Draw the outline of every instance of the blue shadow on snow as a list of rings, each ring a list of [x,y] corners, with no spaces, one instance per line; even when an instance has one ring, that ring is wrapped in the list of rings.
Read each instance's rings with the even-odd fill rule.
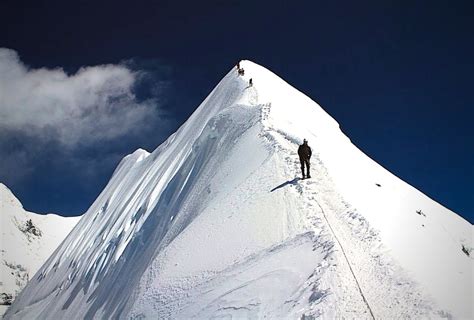
[[[279,189],[284,187],[288,185],[296,185],[301,178],[297,177],[293,179],[285,182],[272,189],[270,192],[272,192]]]

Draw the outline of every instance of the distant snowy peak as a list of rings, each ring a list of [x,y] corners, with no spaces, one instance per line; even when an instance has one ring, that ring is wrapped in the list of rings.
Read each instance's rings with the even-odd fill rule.
[[[19,200],[15,197],[9,188],[5,185],[1,183],[0,184],[0,200],[4,206],[14,207],[23,209],[23,207]]]
[[[50,219],[48,220],[55,219],[61,220],[66,219],[71,220],[70,218],[78,220],[81,217],[65,217],[58,214],[52,213],[36,213],[30,212],[24,209],[23,205],[20,201],[6,185],[0,182],[0,199],[2,206],[3,211],[1,216],[7,215],[11,215],[15,214],[26,217],[30,217],[30,213],[38,220],[45,220],[44,217],[48,217]]]
[[[79,220],[79,217],[64,217],[53,214],[41,215],[25,211],[22,205],[8,187],[0,183],[0,190],[1,254],[0,269],[2,277],[0,285],[0,314],[3,314],[5,307],[12,302],[27,283]]]

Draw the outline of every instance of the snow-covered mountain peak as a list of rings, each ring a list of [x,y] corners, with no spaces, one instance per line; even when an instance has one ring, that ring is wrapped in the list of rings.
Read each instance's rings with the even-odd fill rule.
[[[0,193],[1,205],[4,206],[14,207],[23,208],[22,204],[20,202],[13,194],[9,188],[5,185],[1,183],[0,184]],[[2,212],[7,212],[7,208],[2,208]]]
[[[1,251],[0,270],[1,277],[0,286],[0,318],[9,303],[14,299],[40,267],[57,247],[77,222],[80,217],[64,217],[54,214],[43,215],[30,212],[24,210],[23,206],[8,187],[0,182],[0,247]]]
[[[6,185],[0,182],[0,210],[2,217],[6,219],[9,218],[28,217],[29,212],[24,209],[23,205],[20,201]],[[42,214],[33,213],[37,218],[41,220],[40,217],[53,217],[53,221],[55,219],[54,217],[58,217],[59,220],[65,217],[52,213]],[[78,217],[72,217],[71,221],[72,220],[78,220]]]
[[[236,76],[247,84],[250,79],[252,79],[253,87],[257,89],[258,101],[261,105],[271,103],[273,107],[279,107],[287,112],[303,114],[307,116],[313,116],[316,124],[321,124],[325,127],[330,126],[338,126],[337,122],[316,103],[303,93],[292,86],[273,72],[260,65],[244,59],[239,65],[246,71],[243,76]],[[230,74],[235,75],[231,70]]]
[[[211,318],[215,317],[276,318],[320,317],[325,318],[367,318],[471,316],[472,288],[472,260],[461,248],[472,248],[472,225],[391,174],[357,149],[339,129],[338,123],[317,104],[267,69],[249,61],[240,61],[241,73],[234,66],[185,123],[150,155],[138,151],[122,160],[106,187],[65,241],[40,270],[8,312],[7,317],[20,318],[34,315],[43,318]],[[301,180],[296,149],[304,137],[313,149],[311,180]]]

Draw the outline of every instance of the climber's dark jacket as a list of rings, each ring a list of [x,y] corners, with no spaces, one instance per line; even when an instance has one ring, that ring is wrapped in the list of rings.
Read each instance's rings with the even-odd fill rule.
[[[311,157],[312,153],[311,149],[307,143],[304,143],[298,147],[298,153],[300,160],[309,160]]]

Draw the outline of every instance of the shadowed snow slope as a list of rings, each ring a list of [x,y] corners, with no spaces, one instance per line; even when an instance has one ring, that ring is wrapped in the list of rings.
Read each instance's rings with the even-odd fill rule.
[[[0,224],[1,237],[0,247],[1,251],[0,272],[1,276],[0,289],[0,304],[8,302],[11,299],[15,299],[18,294],[25,286],[30,279],[65,238],[79,220],[79,217],[64,217],[53,214],[42,215],[26,211],[18,200],[6,186],[0,183]],[[0,305],[0,317],[6,309],[6,305]],[[31,223],[27,222],[31,219]]]
[[[338,124],[314,102],[269,71],[249,61],[242,61],[246,76],[239,76],[234,68],[229,72],[181,128],[151,154],[141,149],[123,159],[109,183],[66,240],[38,272],[8,311],[7,318],[218,318],[223,317],[266,318],[297,318],[302,317],[341,318],[472,317],[472,258],[461,249],[472,250],[472,225],[397,178],[359,151],[340,130]],[[307,138],[313,149],[312,179],[299,181],[299,163],[295,150],[303,138]],[[249,77],[253,79],[253,86],[248,86]]]

